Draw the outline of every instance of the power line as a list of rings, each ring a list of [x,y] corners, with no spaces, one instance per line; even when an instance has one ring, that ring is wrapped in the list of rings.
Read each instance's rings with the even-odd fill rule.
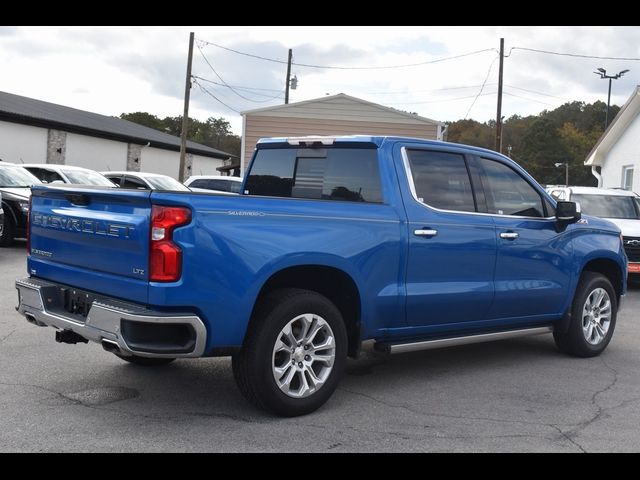
[[[438,100],[423,101],[405,102],[384,102],[390,105],[402,105],[423,104],[440,103],[444,103],[452,101],[456,101],[473,98],[475,98],[479,95],[475,94],[473,95],[458,97],[456,97]],[[494,95],[497,92],[492,92],[482,93],[480,96]]]
[[[530,98],[515,94],[507,92],[504,92],[504,94],[510,96],[523,99],[528,101],[542,104],[550,106],[556,107],[558,106],[557,104],[553,104]]]
[[[248,101],[256,103],[264,103],[266,100],[256,100],[248,97],[242,94],[236,90],[225,81],[217,72],[204,54],[200,45],[196,45],[201,55],[207,64],[213,72],[220,80],[224,85],[237,95],[242,98]]]
[[[266,99],[258,100],[253,100],[254,102],[259,103],[266,102],[277,99],[282,99],[283,97],[282,92],[280,92],[274,96],[262,93],[250,91],[251,94],[267,97]],[[193,78],[215,85],[223,87],[229,88],[227,85],[195,75],[192,75],[192,79]],[[236,89],[248,89],[245,87],[232,86]]]
[[[231,85],[233,88],[252,91],[253,90],[263,91],[276,92],[282,93],[282,89],[274,89],[254,87],[234,85]],[[226,85],[206,78],[195,75],[192,77],[197,78],[203,81],[217,85],[226,86]]]
[[[443,58],[427,61],[408,64],[380,66],[355,67],[324,65],[311,64],[292,62],[293,66],[321,69],[352,70],[373,70],[390,69],[412,67],[432,64],[455,59],[470,56],[489,51],[495,51],[494,47]],[[276,59],[240,51],[211,42],[205,40],[199,39],[199,50],[201,44],[210,45],[228,51],[241,55],[262,60],[286,65],[288,62],[284,60]]]
[[[410,91],[406,90],[401,91],[373,92],[364,92],[365,94],[372,95],[400,94],[408,94],[421,93],[442,91],[457,90],[473,88],[477,88],[482,85],[478,84],[476,85],[460,86],[452,87],[448,87],[435,89],[419,90],[414,90]],[[495,82],[491,83],[486,84],[488,85],[494,85]]]
[[[600,56],[558,52],[537,49],[522,47],[512,47],[509,53],[510,55],[513,50],[520,50],[553,55],[560,56],[564,56],[580,58],[598,59],[605,60],[612,60],[635,61],[640,61],[640,58],[630,57],[620,57]]]
[[[200,89],[202,91],[210,96],[227,108],[231,110],[236,113],[240,114],[240,111],[230,106],[221,100],[212,93],[202,85],[196,80],[194,80],[194,82]]]
[[[505,84],[505,87],[507,87],[518,90],[524,91],[529,93],[533,93],[539,95],[556,98],[563,100],[568,100],[568,101],[572,100],[568,98],[542,92],[523,88]]]
[[[468,110],[464,118],[465,119],[467,118],[471,110],[475,104],[477,100],[481,95],[489,77],[493,66],[495,62],[499,57],[500,56],[496,56],[492,61],[487,72],[487,74],[478,93],[475,97]]]

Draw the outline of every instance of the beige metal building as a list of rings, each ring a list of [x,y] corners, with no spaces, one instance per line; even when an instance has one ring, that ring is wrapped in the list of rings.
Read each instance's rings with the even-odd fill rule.
[[[242,112],[243,120],[241,167],[243,174],[249,162],[258,139],[264,137],[279,137],[317,135],[393,135],[436,140],[442,140],[445,125],[437,121],[370,102],[341,93],[305,101]]]

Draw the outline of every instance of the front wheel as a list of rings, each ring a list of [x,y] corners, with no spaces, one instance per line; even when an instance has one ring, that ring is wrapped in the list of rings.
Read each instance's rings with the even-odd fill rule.
[[[615,328],[617,313],[617,298],[613,287],[607,277],[601,274],[593,272],[585,272],[582,276],[576,290],[572,306],[570,323],[567,332],[563,333],[554,331],[554,337],[556,344],[560,350],[571,355],[581,357],[591,357],[599,355],[609,344]]]
[[[331,396],[339,382],[347,355],[347,335],[345,325],[339,310],[325,297],[315,292],[298,289],[281,289],[268,295],[259,305],[241,351],[233,357],[232,364],[235,379],[243,395],[257,407],[278,415],[291,417],[310,413],[322,406]]]

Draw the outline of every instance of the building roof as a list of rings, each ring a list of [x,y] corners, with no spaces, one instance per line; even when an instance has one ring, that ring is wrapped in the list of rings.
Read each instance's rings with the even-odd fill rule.
[[[634,119],[640,114],[640,86],[636,86],[635,90],[599,139],[596,144],[586,157],[584,164],[587,165],[601,166],[607,154],[620,138]]]
[[[180,138],[151,128],[118,118],[98,114],[56,104],[0,91],[0,120],[47,128],[59,129],[70,132],[144,145],[148,143],[153,147],[176,151],[180,151]],[[187,153],[223,159],[233,157],[233,155],[195,142],[187,141]]]
[[[273,106],[249,110],[241,112],[242,115],[252,114],[267,115],[279,113],[282,114],[289,114],[298,110],[303,110],[299,107],[303,107],[308,113],[308,107],[318,104],[318,115],[321,116],[325,113],[330,115],[332,109],[350,105],[364,107],[371,111],[377,111],[388,116],[391,115],[399,120],[403,120],[407,123],[424,123],[432,125],[443,125],[441,122],[407,112],[388,107],[342,93],[326,96],[294,103]],[[301,117],[307,115],[301,114]]]

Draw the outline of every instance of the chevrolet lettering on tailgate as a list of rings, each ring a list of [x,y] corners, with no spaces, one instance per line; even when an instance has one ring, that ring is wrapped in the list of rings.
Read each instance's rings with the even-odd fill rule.
[[[129,238],[134,230],[134,226],[87,219],[75,218],[56,215],[50,215],[34,213],[32,220],[32,225],[47,228],[70,231],[121,238]]]

